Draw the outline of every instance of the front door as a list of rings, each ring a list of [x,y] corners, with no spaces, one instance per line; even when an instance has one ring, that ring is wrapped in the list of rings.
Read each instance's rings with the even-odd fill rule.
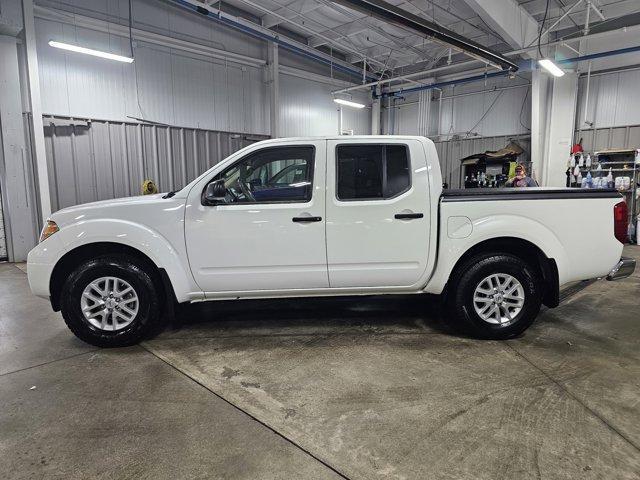
[[[430,215],[428,173],[423,146],[418,140],[390,140],[382,143],[377,139],[364,140],[360,143],[333,141],[327,142],[327,191],[326,204],[327,236],[327,255],[330,287],[405,287],[415,285],[425,272],[429,249],[430,227]]]
[[[217,292],[268,291],[328,288],[325,240],[325,180],[326,140],[317,140],[294,146],[290,145],[264,147],[248,154],[209,179],[207,183],[222,179],[228,192],[224,204],[206,207],[201,200],[203,189],[196,187],[189,193],[189,203],[185,217],[185,235],[189,260],[194,277],[201,289],[213,295]]]

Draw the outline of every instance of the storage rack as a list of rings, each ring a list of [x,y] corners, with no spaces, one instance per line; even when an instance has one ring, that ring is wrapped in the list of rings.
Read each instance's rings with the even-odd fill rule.
[[[637,156],[640,155],[637,149],[609,149],[595,152],[591,154],[592,162],[590,167],[582,166],[580,168],[583,178],[589,171],[593,177],[598,176],[607,176],[610,168],[615,181],[616,177],[630,177],[630,185],[628,190],[619,190],[620,193],[624,195],[628,206],[629,218],[628,220],[630,232],[636,232],[631,236],[635,236],[636,241],[639,233],[637,230],[637,222],[640,206],[638,199],[638,195],[640,179],[640,166],[637,162]],[[601,171],[597,171],[598,164],[602,167]],[[587,154],[583,152],[585,158]]]
[[[531,172],[531,167],[532,163],[529,161],[518,161],[517,156],[514,157],[493,159],[489,158],[481,160],[475,159],[463,159],[460,171],[460,183],[463,188],[503,188],[508,180],[509,166],[511,162],[521,163],[526,167],[527,172]],[[478,181],[478,177],[479,173],[484,173],[489,175],[490,185],[479,186]],[[489,167],[495,173],[488,173]],[[497,168],[502,172],[496,175]],[[475,177],[475,182],[471,181],[472,176]]]

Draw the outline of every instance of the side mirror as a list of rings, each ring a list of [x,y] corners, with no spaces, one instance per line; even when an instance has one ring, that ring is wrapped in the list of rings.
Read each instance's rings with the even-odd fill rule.
[[[212,206],[226,203],[226,197],[227,191],[223,180],[216,180],[216,181],[209,183],[206,188],[203,198],[203,204],[205,205]]]

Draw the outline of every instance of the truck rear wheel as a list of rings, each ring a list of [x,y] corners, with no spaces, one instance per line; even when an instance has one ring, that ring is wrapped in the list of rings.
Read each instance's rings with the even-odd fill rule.
[[[158,287],[149,273],[147,265],[133,257],[122,255],[105,255],[82,263],[68,276],[61,293],[61,312],[69,329],[81,340],[100,347],[119,347],[132,345],[137,343],[154,330],[159,324],[160,313]]]
[[[542,299],[542,290],[540,274],[527,263],[512,254],[490,253],[474,256],[457,268],[452,276],[447,297],[447,311],[457,327],[477,338],[490,339],[506,339],[514,337],[522,333],[532,324],[539,312]]]

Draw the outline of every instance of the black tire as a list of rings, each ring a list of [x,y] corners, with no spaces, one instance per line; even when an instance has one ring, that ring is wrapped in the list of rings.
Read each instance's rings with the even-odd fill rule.
[[[101,256],[83,262],[70,274],[65,282],[61,292],[61,313],[68,327],[78,338],[90,344],[101,347],[120,347],[134,345],[157,330],[161,322],[159,294],[161,290],[159,283],[154,277],[150,267],[144,262],[130,256],[119,254]],[[84,289],[92,282],[102,277],[118,277],[131,285],[138,297],[138,308],[137,313],[129,325],[119,330],[111,331],[100,329],[90,323],[82,313],[81,300]]]
[[[534,321],[540,310],[542,299],[542,281],[538,272],[530,265],[521,259],[511,254],[503,253],[487,253],[474,256],[455,269],[448,287],[446,304],[449,318],[453,321],[454,327],[476,338],[501,340],[516,337],[526,330]],[[524,303],[521,310],[512,320],[497,324],[487,322],[477,313],[474,307],[474,294],[477,286],[490,274],[507,274],[515,278],[522,285],[524,293]]]

